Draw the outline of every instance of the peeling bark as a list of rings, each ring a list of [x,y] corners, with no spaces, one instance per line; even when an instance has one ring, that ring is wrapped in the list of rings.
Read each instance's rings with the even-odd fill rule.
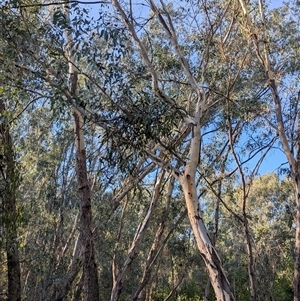
[[[80,218],[81,236],[83,248],[83,259],[82,257],[83,266],[84,300],[87,301],[95,301],[99,300],[99,289],[97,269],[95,261],[94,246],[92,229],[92,215],[91,196],[91,192],[87,176],[86,157],[86,153],[84,145],[82,126],[83,126],[83,121],[79,113],[75,111],[73,111],[76,142],[77,149],[76,164],[78,187],[78,192],[80,200],[80,208],[81,214]]]
[[[194,136],[191,140],[190,154],[190,158],[187,164],[184,172],[180,174],[179,179],[181,185],[184,193],[189,219],[197,244],[199,250],[206,266],[209,277],[217,299],[219,301],[233,301],[234,297],[231,291],[229,283],[222,267],[221,261],[208,234],[207,230],[202,218],[200,205],[198,200],[195,177],[199,159],[200,145],[201,136],[200,135],[200,125],[194,126]]]

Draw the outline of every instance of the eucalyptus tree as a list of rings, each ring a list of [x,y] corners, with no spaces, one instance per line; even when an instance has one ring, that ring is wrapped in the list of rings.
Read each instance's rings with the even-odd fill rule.
[[[269,12],[262,1],[258,1],[255,11],[258,14],[251,13],[245,2],[240,0],[240,11],[243,16],[241,24],[241,28],[251,50],[256,56],[256,62],[264,74],[264,87],[269,91],[268,95],[274,102],[268,102],[269,108],[269,112],[263,114],[268,121],[270,126],[276,130],[280,139],[281,144],[290,166],[291,175],[294,181],[297,208],[295,222],[296,229],[295,242],[294,288],[294,300],[300,300],[300,231],[299,168],[300,149],[299,144],[299,87],[298,83],[299,65],[298,59],[299,47],[297,40],[297,25],[299,21],[298,14],[294,13],[299,10],[299,6],[298,2],[292,2],[279,9]]]
[[[194,5],[193,16],[189,19],[191,12],[180,6],[175,8],[161,1],[159,7],[150,0],[149,5],[153,20],[148,23],[149,29],[142,24],[142,20],[134,17],[134,12],[131,7],[117,1],[113,1],[113,5],[128,29],[144,63],[147,72],[151,78],[151,86],[152,92],[159,101],[171,106],[172,110],[179,115],[174,127],[181,138],[187,139],[170,152],[168,145],[178,141],[177,136],[159,137],[159,148],[170,153],[171,157],[181,165],[177,170],[169,159],[163,160],[151,151],[146,150],[147,154],[157,163],[173,174],[179,181],[184,193],[190,221],[199,249],[204,261],[218,300],[230,300],[234,298],[222,268],[220,260],[209,236],[202,218],[201,209],[197,194],[198,168],[200,162],[205,160],[201,153],[201,142],[206,141],[202,137],[204,127],[212,126],[212,119],[219,121],[219,128],[225,127],[219,114],[225,106],[220,105],[218,110],[218,103],[239,98],[241,88],[246,83],[246,72],[250,65],[250,52],[240,53],[239,45],[232,35],[238,32],[238,28],[235,24],[235,15],[238,11],[238,6],[233,3],[214,3],[214,8],[207,3]],[[155,51],[158,44],[163,50],[163,56]],[[233,136],[239,136],[238,122]],[[144,31],[145,35],[141,36],[138,30]],[[175,96],[175,91],[180,91],[180,95]],[[185,28],[185,22],[189,23],[189,28]],[[217,57],[212,59],[211,52]],[[212,64],[216,64],[217,68],[212,68]],[[249,93],[245,87],[243,93]],[[247,107],[244,107],[245,112],[247,115]],[[223,153],[226,148],[223,143]],[[231,149],[234,144],[231,140]]]

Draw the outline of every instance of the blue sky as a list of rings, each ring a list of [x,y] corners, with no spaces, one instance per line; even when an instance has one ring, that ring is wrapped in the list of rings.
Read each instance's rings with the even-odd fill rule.
[[[272,8],[276,8],[281,6],[283,2],[282,0],[272,0],[270,1],[270,5]]]

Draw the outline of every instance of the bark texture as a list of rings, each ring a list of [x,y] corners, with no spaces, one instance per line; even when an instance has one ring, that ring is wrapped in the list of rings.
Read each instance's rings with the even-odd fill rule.
[[[81,214],[80,218],[81,232],[81,236],[83,248],[83,256],[82,260],[83,266],[84,300],[87,301],[95,301],[99,300],[99,289],[97,269],[95,261],[94,246],[92,228],[91,230],[92,220],[91,193],[87,175],[86,158],[86,153],[84,145],[84,139],[82,130],[83,122],[81,116],[78,112],[74,111],[73,113],[74,117],[74,124],[77,150],[76,163],[78,186],[78,192],[80,200],[80,208]]]
[[[248,220],[246,216],[246,214],[244,214],[244,225],[243,223],[246,240],[247,249],[248,257],[248,270],[250,286],[250,300],[253,301],[257,301],[256,279],[255,268],[253,253],[252,246],[249,229]]]
[[[201,215],[201,210],[198,199],[195,180],[196,170],[199,162],[200,142],[201,138],[200,133],[200,125],[198,124],[193,127],[193,137],[191,141],[190,152],[190,158],[186,165],[185,171],[180,174],[179,178],[185,197],[189,220],[197,243],[198,248],[205,263],[210,280],[215,293],[216,299],[219,301],[233,301],[234,297],[231,291],[229,283],[222,267],[221,261],[209,236]],[[198,123],[200,123],[200,118],[198,118]]]
[[[6,240],[5,249],[6,247],[7,263],[8,288],[7,295],[9,301],[21,301],[21,295],[20,270],[19,254],[17,239],[17,225],[16,221],[17,217],[16,202],[16,192],[18,179],[14,160],[12,140],[9,131],[9,126],[4,117],[3,120],[0,124],[1,154],[2,158],[0,166],[1,170],[1,186],[0,197],[2,198],[2,202],[4,213],[4,218],[3,223],[4,229],[4,233]],[[4,116],[5,108],[4,102],[0,98],[0,117]]]
[[[92,224],[91,190],[88,179],[86,160],[86,154],[83,129],[84,124],[82,116],[80,112],[74,108],[73,109],[75,138],[76,146],[76,166],[78,186],[78,193],[80,201],[80,235],[82,248],[83,280],[84,301],[99,301],[99,288],[97,267],[95,261],[94,244],[93,239]],[[78,72],[76,68],[75,60],[72,54],[74,50],[73,47],[74,43],[73,42],[72,31],[70,28],[66,28],[65,32],[67,43],[66,48],[67,55],[69,62],[69,89],[70,97],[75,101],[77,97],[78,76]],[[67,2],[64,6],[65,14],[68,22],[70,25],[70,8]]]
[[[300,114],[298,114],[298,118],[297,137],[296,145],[297,153],[295,159],[289,146],[287,137],[286,135],[282,116],[283,116],[280,98],[278,94],[275,80],[269,77],[269,86],[271,90],[275,106],[277,121],[278,132],[281,143],[282,143],[285,154],[289,162],[294,181],[295,189],[295,193],[296,205],[297,209],[295,222],[296,226],[295,242],[294,257],[294,273],[293,277],[294,291],[294,301],[300,301],[300,118],[299,120]]]
[[[297,139],[297,154],[294,179],[295,179],[296,201],[297,210],[295,224],[296,222],[295,248],[295,252],[294,273],[294,301],[299,301],[300,299],[300,135],[300,113],[298,116]]]

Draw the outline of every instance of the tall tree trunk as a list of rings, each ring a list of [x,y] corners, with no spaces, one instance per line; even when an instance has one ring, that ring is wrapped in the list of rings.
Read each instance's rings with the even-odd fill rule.
[[[218,189],[217,194],[218,192],[218,196],[216,199],[215,208],[214,213],[215,211],[214,222],[214,230],[212,240],[213,245],[215,246],[216,244],[217,239],[219,230],[219,224],[220,202],[222,187],[222,182],[219,182],[218,185]],[[208,279],[205,289],[204,297],[204,301],[209,301],[210,290],[211,286],[210,279]],[[224,172],[225,166],[223,166],[222,171],[223,172]]]
[[[246,4],[244,0],[239,0],[244,17],[245,24],[248,29],[249,38],[253,43],[256,56],[266,73],[269,88],[270,88],[275,106],[275,111],[277,123],[277,131],[285,154],[288,160],[294,182],[295,188],[296,204],[297,208],[295,224],[296,226],[294,264],[294,276],[293,280],[294,284],[294,301],[300,301],[300,118],[299,120],[300,114],[298,116],[297,138],[296,145],[297,150],[296,159],[294,156],[291,148],[289,144],[283,120],[283,116],[281,102],[278,92],[277,85],[274,74],[276,74],[271,66],[269,56],[270,51],[268,43],[264,43],[262,48],[258,41],[264,41],[268,40],[266,27],[267,23],[266,22],[262,0],[258,1],[262,26],[259,29],[254,26],[255,23],[250,19],[250,14],[248,14]],[[299,99],[299,92],[298,97]]]
[[[294,257],[294,275],[293,279],[294,289],[294,301],[300,301],[300,114],[298,114],[298,118],[297,137],[296,145],[297,153],[295,159],[289,146],[287,137],[285,131],[282,116],[282,111],[280,99],[277,91],[277,87],[274,79],[269,76],[269,87],[270,87],[275,105],[275,107],[277,122],[278,132],[280,140],[283,146],[284,151],[290,165],[291,171],[293,177],[295,188],[295,195],[297,211],[296,212],[296,218],[295,222],[296,226]],[[267,74],[271,74],[268,71]]]
[[[76,165],[79,197],[80,201],[80,226],[83,249],[83,256],[82,261],[83,265],[84,301],[99,301],[99,289],[97,269],[95,261],[94,246],[92,228],[92,218],[91,195],[90,187],[87,175],[86,154],[82,126],[83,128],[83,120],[81,114],[75,110],[73,110],[74,122],[74,127],[76,143]],[[75,70],[72,75],[72,85],[76,83],[77,86],[77,74]]]
[[[193,125],[193,136],[191,140],[190,153],[190,157],[186,165],[185,171],[179,175],[179,180],[183,189],[190,223],[197,243],[198,248],[206,266],[207,271],[213,288],[218,301],[233,301],[234,297],[231,291],[229,283],[222,267],[221,261],[208,234],[207,230],[202,218],[200,205],[198,199],[196,187],[196,170],[199,162],[201,134],[200,133],[200,114],[199,112],[195,119],[197,120],[197,125]]]
[[[0,124],[1,144],[2,158],[0,167],[1,171],[0,177],[1,179],[1,191],[0,191],[2,199],[4,214],[4,219],[3,224],[6,241],[5,248],[6,248],[7,262],[8,289],[7,296],[9,301],[21,301],[21,295],[20,270],[19,254],[17,239],[17,228],[16,219],[17,215],[16,204],[16,185],[18,181],[18,175],[15,166],[12,141],[9,131],[9,126],[4,115],[5,107],[3,100],[0,98],[0,114],[2,122]]]
[[[188,214],[189,218],[200,253],[204,260],[216,297],[218,301],[233,301],[234,297],[230,289],[229,283],[222,268],[222,265],[218,255],[209,237],[204,223],[201,216],[196,189],[196,172],[199,161],[200,147],[200,132],[201,128],[200,121],[201,114],[209,107],[205,108],[208,95],[203,89],[198,86],[198,81],[193,77],[193,73],[178,41],[176,32],[172,23],[172,19],[165,8],[163,2],[161,2],[164,12],[167,16],[167,22],[165,22],[164,17],[154,1],[150,0],[149,2],[152,12],[156,15],[177,55],[188,82],[191,88],[197,97],[195,100],[195,114],[194,118],[187,118],[187,120],[193,128],[193,136],[191,140],[190,153],[190,157],[183,172],[174,171],[174,175],[178,178],[184,192]],[[179,108],[176,102],[166,94],[164,90],[160,88],[159,79],[160,75],[156,70],[148,53],[147,48],[143,43],[135,29],[135,25],[132,18],[128,18],[128,15],[118,0],[113,0],[112,4],[117,10],[136,44],[139,48],[144,63],[151,75],[152,81],[152,90],[161,100],[175,108]],[[179,109],[180,112],[185,115],[185,111]],[[206,66],[207,61],[201,65]],[[204,60],[208,59],[207,55]]]
[[[300,299],[300,200],[299,195],[300,191],[300,187],[297,188],[298,194],[297,199],[297,203],[296,224],[296,228],[295,247],[295,253],[294,272],[294,301],[299,301]]]
[[[298,114],[297,138],[296,143],[296,149],[297,153],[295,159],[289,145],[284,126],[282,110],[280,98],[278,94],[277,87],[275,79],[271,77],[272,72],[270,72],[269,61],[266,54],[266,72],[268,76],[269,81],[269,85],[275,105],[275,109],[277,122],[277,126],[279,137],[283,147],[286,156],[290,165],[291,171],[293,178],[295,187],[295,191],[296,207],[297,207],[295,225],[296,223],[296,228],[294,256],[294,275],[293,279],[294,289],[294,301],[300,301],[300,114]]]
[[[244,217],[244,221],[243,225],[246,238],[247,251],[248,255],[248,271],[250,286],[250,300],[253,301],[257,301],[258,299],[256,287],[256,276],[255,272],[254,263],[253,253],[251,239],[250,235],[249,228],[248,220],[245,213]]]
[[[291,171],[293,178],[295,187],[296,211],[296,218],[295,222],[296,226],[294,257],[294,275],[293,279],[294,289],[294,301],[300,301],[300,114],[298,114],[297,138],[296,145],[297,153],[295,159],[289,146],[287,137],[285,131],[282,116],[282,111],[280,99],[277,91],[277,87],[274,79],[269,76],[269,87],[270,87],[275,105],[278,132],[280,140],[283,146],[284,151],[290,165]],[[268,71],[267,74],[271,74]]]
[[[83,249],[82,255],[83,273],[83,281],[84,301],[99,301],[99,288],[97,267],[95,262],[94,241],[93,243],[92,221],[91,191],[87,175],[86,154],[83,130],[84,123],[81,113],[74,109],[73,108],[75,138],[76,144],[76,166],[78,186],[78,193],[80,201],[80,236]],[[70,96],[75,100],[77,96],[78,76],[74,58],[72,54],[74,50],[73,47],[73,40],[71,28],[66,28],[65,32],[67,43],[66,47],[69,66],[70,85],[69,90]],[[68,4],[64,4],[64,10],[68,24],[70,25],[70,8]]]
[[[297,208],[295,224],[296,222],[295,248],[295,252],[294,271],[294,301],[300,301],[300,114],[298,114],[297,140],[296,144],[297,148],[296,168],[294,179],[295,183],[296,199],[296,206]]]

